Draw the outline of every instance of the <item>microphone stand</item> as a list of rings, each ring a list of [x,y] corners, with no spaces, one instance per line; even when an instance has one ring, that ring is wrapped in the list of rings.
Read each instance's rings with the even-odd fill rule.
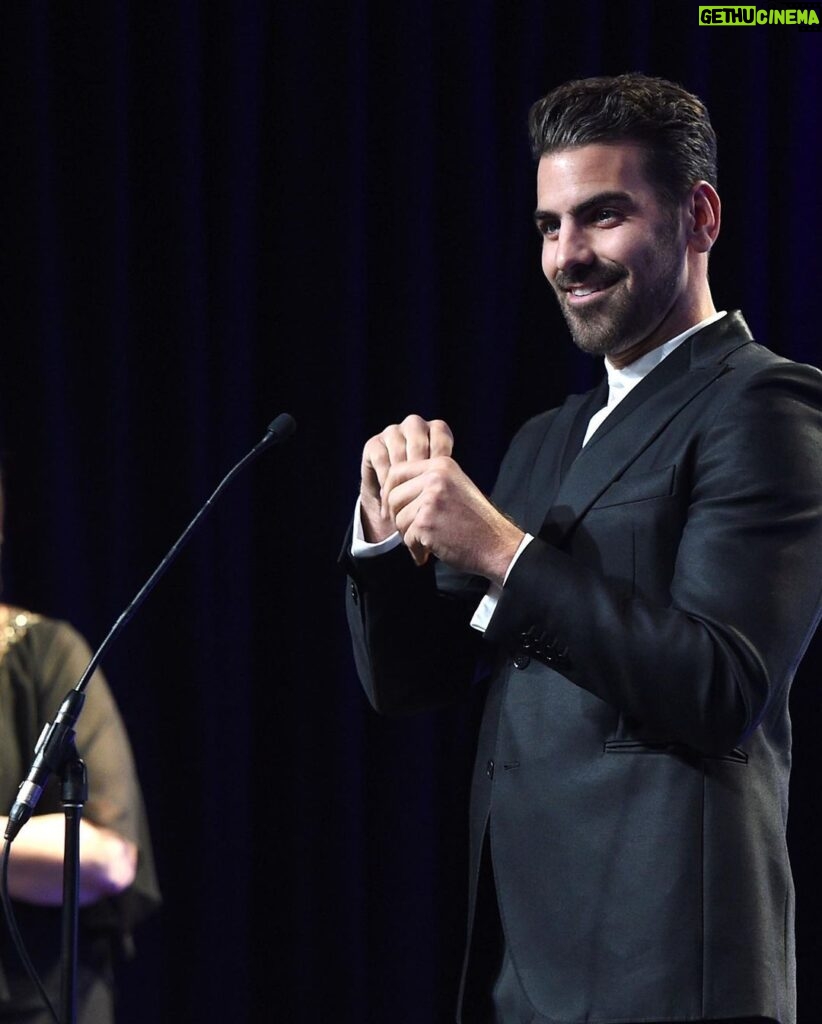
[[[61,953],[61,1021],[65,1024],[77,1024],[77,990],[79,927],[80,865],[80,830],[83,808],[88,795],[87,773],[85,764],[78,755],[72,738],[61,771],[61,802],[65,817],[64,861],[63,872],[63,899]]]
[[[287,440],[296,430],[295,420],[285,412],[270,423],[264,436],[225,476],[115,623],[89,662],[76,686],[67,694],[52,724],[45,725],[37,744],[33,763],[8,816],[5,838],[10,844],[30,817],[51,774],[59,772],[63,781],[61,799],[66,819],[64,857],[61,990],[63,1019],[59,1024],[77,1024],[77,957],[79,910],[79,837],[82,809],[88,791],[85,766],[78,756],[74,743],[75,727],[85,700],[85,690],[104,652],[142,604],[222,492],[245,467],[271,445]]]

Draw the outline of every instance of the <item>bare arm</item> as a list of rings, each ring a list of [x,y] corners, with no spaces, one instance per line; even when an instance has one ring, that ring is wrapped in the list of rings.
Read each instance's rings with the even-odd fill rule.
[[[65,819],[61,813],[33,816],[13,842],[9,864],[9,888],[12,897],[29,903],[46,906],[60,905],[62,901],[62,879]],[[134,881],[137,863],[137,846],[111,830],[82,819],[80,831],[80,904],[87,905],[107,896],[119,893]],[[0,830],[5,830],[8,818],[0,817]]]

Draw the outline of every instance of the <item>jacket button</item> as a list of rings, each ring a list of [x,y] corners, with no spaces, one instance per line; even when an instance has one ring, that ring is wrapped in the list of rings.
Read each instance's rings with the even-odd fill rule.
[[[514,666],[518,669],[525,669],[530,663],[530,656],[522,652],[517,652],[512,659]]]
[[[489,779],[493,779],[494,775],[494,762],[492,759],[488,761],[486,767],[486,773]]]
[[[356,584],[352,582],[350,588],[350,594],[353,602],[356,606],[359,600],[359,596],[358,589]]]

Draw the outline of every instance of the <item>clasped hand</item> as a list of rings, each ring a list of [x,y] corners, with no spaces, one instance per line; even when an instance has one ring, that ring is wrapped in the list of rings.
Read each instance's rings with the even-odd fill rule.
[[[380,541],[398,530],[416,563],[422,566],[431,553],[455,568],[482,575],[500,584],[523,536],[522,531],[494,507],[452,458],[453,436],[447,424],[441,420],[428,421],[411,414],[399,424],[392,425],[370,439],[364,447],[361,471],[361,511],[366,540]]]

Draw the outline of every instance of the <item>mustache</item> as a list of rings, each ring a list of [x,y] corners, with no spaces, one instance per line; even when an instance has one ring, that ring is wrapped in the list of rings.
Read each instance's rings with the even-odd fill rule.
[[[600,288],[608,287],[627,277],[628,271],[622,266],[615,263],[606,264],[598,260],[593,263],[584,265],[576,265],[569,273],[561,270],[555,275],[554,284],[558,290],[565,291],[571,288],[587,285],[595,285]]]

